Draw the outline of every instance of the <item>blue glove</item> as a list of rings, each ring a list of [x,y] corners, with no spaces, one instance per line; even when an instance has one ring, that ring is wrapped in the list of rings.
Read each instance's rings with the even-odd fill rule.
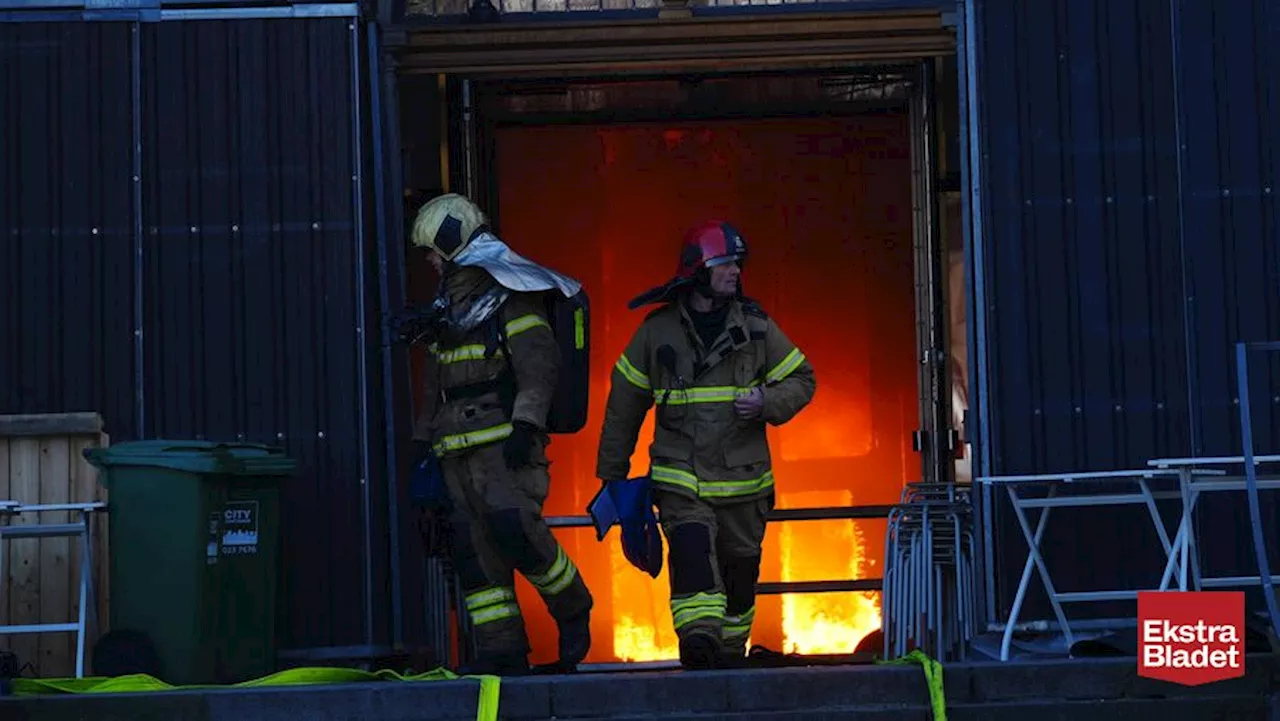
[[[446,515],[450,512],[452,506],[438,458],[433,452],[428,451],[415,462],[409,480],[409,494],[411,502],[415,505]]]

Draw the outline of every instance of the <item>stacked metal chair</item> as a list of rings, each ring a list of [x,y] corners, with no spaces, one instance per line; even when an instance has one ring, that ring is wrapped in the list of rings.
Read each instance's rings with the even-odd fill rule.
[[[964,660],[967,644],[978,629],[976,549],[970,487],[966,485],[914,483],[905,487],[899,503],[890,511],[886,533],[886,559],[882,601],[885,659],[899,658],[917,647],[938,661]]]

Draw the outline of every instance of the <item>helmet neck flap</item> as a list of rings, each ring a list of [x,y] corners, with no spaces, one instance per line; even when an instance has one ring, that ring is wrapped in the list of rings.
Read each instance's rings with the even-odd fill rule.
[[[696,225],[686,232],[682,246],[675,276],[665,284],[648,290],[632,299],[627,306],[633,310],[647,304],[670,302],[684,291],[693,290],[707,297],[712,297],[710,290],[710,268],[730,262],[744,263],[748,255],[747,244],[737,229],[725,221],[713,220]],[[741,280],[736,295],[741,298]]]

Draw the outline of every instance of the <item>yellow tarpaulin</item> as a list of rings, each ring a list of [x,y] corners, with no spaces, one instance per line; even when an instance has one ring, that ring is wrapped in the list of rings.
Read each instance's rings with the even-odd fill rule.
[[[495,676],[459,676],[445,669],[438,669],[420,674],[403,675],[390,670],[372,672],[344,668],[308,667],[282,671],[265,677],[228,685],[196,685],[174,686],[148,675],[141,674],[107,678],[101,677],[54,679],[13,678],[13,694],[24,696],[58,694],[124,693],[166,691],[184,689],[214,689],[295,686],[399,681],[404,682],[420,682],[465,679],[477,679],[480,684],[476,721],[496,721],[499,701],[500,679]]]

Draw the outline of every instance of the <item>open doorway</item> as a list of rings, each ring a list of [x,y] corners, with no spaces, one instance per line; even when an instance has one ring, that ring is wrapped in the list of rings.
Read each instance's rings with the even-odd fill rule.
[[[447,151],[454,190],[468,189],[490,213],[501,236],[519,253],[583,280],[592,302],[592,384],[589,423],[579,434],[553,437],[549,515],[580,515],[599,485],[593,470],[611,367],[646,312],[627,310],[626,300],[672,275],[683,229],[701,219],[720,216],[736,224],[751,246],[743,284],[814,362],[819,389],[812,405],[788,425],[770,431],[780,509],[887,505],[896,502],[904,485],[928,475],[912,434],[929,426],[924,345],[948,322],[944,287],[921,288],[946,275],[947,253],[921,242],[920,223],[933,222],[920,201],[920,114],[914,107],[913,71],[909,68],[834,76],[766,76],[559,84],[468,84],[458,106],[465,107]],[[596,596],[591,663],[676,659],[676,640],[670,621],[666,572],[655,581],[626,564],[613,533],[600,544],[588,528],[556,531]],[[761,571],[761,582],[810,582],[883,576],[884,518],[774,523],[769,528]],[[872,591],[761,595],[751,642],[778,651],[807,654],[850,653],[881,624],[879,593]],[[556,630],[531,587],[521,580],[518,591],[534,649],[533,662],[553,660]],[[632,472],[644,472],[653,419],[641,432]],[[930,317],[924,291],[944,299],[941,317]]]

